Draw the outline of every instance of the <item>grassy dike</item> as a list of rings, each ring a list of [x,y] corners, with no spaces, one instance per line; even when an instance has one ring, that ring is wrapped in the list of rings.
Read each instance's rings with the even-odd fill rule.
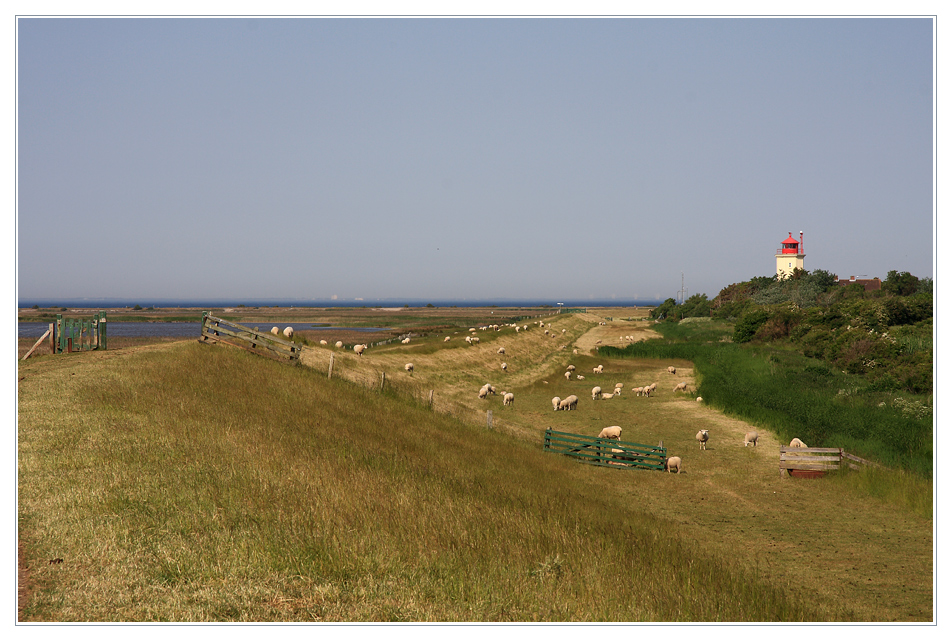
[[[19,371],[19,531],[34,592],[20,619],[30,621],[791,621],[854,618],[850,603],[827,605],[823,612],[802,601],[784,579],[771,582],[730,556],[716,553],[679,536],[679,524],[642,509],[624,493],[610,493],[592,477],[615,480],[626,473],[589,468],[542,452],[539,444],[491,432],[305,368],[286,366],[235,350],[185,342],[122,351],[42,358],[22,364]]]

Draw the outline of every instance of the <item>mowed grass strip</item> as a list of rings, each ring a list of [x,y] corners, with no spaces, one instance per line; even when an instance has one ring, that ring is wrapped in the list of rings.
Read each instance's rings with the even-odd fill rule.
[[[475,427],[305,368],[283,365],[233,349],[185,342],[126,352],[39,359],[21,366],[19,392],[19,529],[36,589],[22,619],[36,621],[814,621],[819,613],[740,566],[680,539],[676,522],[645,512],[624,493],[611,493],[590,479],[593,469],[541,451],[541,446]],[[598,470],[602,477],[635,473]]]

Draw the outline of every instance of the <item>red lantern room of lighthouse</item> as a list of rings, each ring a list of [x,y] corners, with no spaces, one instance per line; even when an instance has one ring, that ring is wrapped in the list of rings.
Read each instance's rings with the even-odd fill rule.
[[[778,279],[789,277],[792,275],[795,269],[804,269],[803,264],[803,260],[805,256],[803,249],[803,233],[801,230],[799,242],[792,236],[792,232],[788,233],[788,238],[781,242],[781,249],[777,250],[775,255],[777,263],[777,275]]]

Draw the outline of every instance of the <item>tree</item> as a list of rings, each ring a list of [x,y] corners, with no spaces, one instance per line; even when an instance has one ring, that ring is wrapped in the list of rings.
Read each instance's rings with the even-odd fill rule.
[[[906,296],[913,294],[918,290],[919,284],[919,279],[908,272],[898,272],[895,270],[891,270],[887,273],[887,277],[882,284],[882,289],[887,292],[895,295]]]

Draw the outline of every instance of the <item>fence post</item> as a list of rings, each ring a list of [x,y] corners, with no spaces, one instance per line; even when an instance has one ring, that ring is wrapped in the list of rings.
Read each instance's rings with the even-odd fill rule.
[[[386,376],[385,372],[381,372],[381,380],[380,391],[383,392],[385,387]]]
[[[488,410],[487,413],[487,429],[492,429],[492,410]]]
[[[328,376],[329,380],[332,376],[332,374],[334,363],[334,355],[332,354],[331,353],[330,357],[328,373]]]
[[[433,397],[434,391],[431,389],[429,392],[428,404],[431,409],[432,409],[433,405]]]

